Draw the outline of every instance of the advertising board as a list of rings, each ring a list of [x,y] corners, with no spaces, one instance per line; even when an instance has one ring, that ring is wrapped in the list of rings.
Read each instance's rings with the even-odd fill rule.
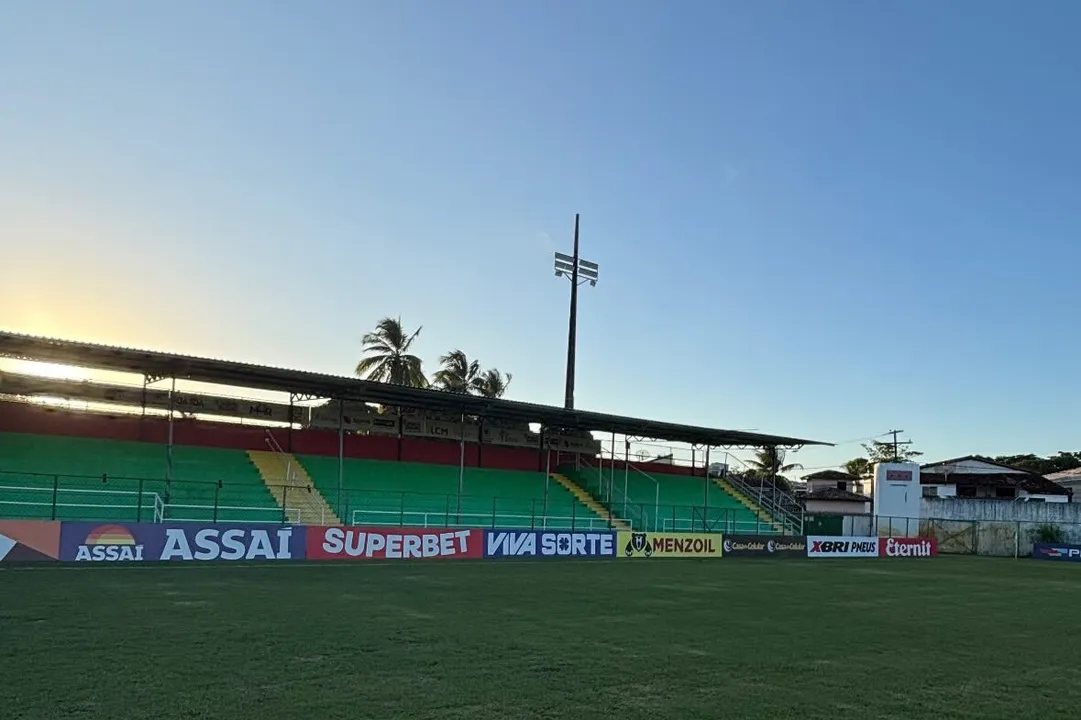
[[[7,563],[56,561],[59,557],[60,531],[61,523],[53,521],[11,520],[0,521],[0,562]]]
[[[299,527],[251,523],[215,524],[193,523],[99,523],[63,522],[60,533],[60,559],[64,561],[91,562],[204,561],[271,560],[304,560],[304,528]]]
[[[803,558],[807,557],[807,542],[804,536],[772,536],[750,535],[724,535],[722,546],[724,557],[796,557]]]
[[[876,537],[813,536],[807,536],[807,558],[823,558],[827,557],[840,558],[879,557],[880,538]]]
[[[722,538],[721,534],[703,533],[666,533],[619,531],[617,537],[617,544],[623,557],[631,558],[640,557],[646,558],[655,557],[722,557]]]
[[[901,557],[905,558],[932,557],[937,555],[937,540],[933,538],[901,538],[889,537],[887,538],[880,538],[879,547],[881,557]]]
[[[578,557],[616,557],[616,533],[612,531],[513,531],[485,530],[484,556],[489,558],[510,557],[544,557],[555,558]]]
[[[478,529],[339,526],[307,528],[306,558],[310,560],[364,560],[379,559],[396,560],[450,558],[480,558],[484,556],[484,530]]]
[[[1038,543],[1033,546],[1032,557],[1037,559],[1057,561],[1077,562],[1081,562],[1081,546],[1077,545],[1063,544],[1054,544]]]

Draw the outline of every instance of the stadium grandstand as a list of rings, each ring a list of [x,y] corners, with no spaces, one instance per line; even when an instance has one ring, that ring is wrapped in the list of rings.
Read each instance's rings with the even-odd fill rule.
[[[136,379],[127,383],[67,379],[14,372],[0,373],[0,518],[139,521],[216,520],[293,523],[541,528],[632,528],[658,531],[800,533],[803,520],[797,507],[763,499],[718,472],[710,472],[712,451],[738,447],[795,447],[822,443],[798,438],[685,425],[378,383],[359,379],[218,360],[0,332],[0,357],[81,368]],[[696,453],[689,465],[631,459],[630,438],[648,438],[689,444]],[[602,455],[598,433],[625,437],[623,457]],[[265,399],[241,399],[225,392],[232,387],[260,393]]]

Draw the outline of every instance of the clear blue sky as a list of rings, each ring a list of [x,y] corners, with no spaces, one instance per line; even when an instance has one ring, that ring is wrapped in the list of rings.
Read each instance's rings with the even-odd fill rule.
[[[1081,4],[1073,2],[569,2],[386,2],[5,3],[0,13],[0,327],[335,372],[349,372],[359,356],[361,335],[387,314],[424,327],[418,349],[429,363],[454,346],[514,374],[513,398],[557,404],[562,400],[568,286],[550,272],[552,251],[570,249],[573,214],[582,212],[583,253],[601,264],[601,283],[581,298],[578,405],[589,409],[842,441],[903,427],[930,459],[972,453],[1050,452],[1081,448],[1078,416],[1081,201]],[[826,466],[859,453],[853,445],[799,453],[806,466]]]

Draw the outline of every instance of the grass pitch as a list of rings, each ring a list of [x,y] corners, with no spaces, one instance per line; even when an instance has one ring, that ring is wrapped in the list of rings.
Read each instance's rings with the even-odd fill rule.
[[[712,561],[337,563],[273,566],[177,565],[141,567],[13,568],[0,571],[0,718],[228,718],[232,720],[315,718],[551,718],[800,718],[1075,718],[1081,705],[1081,566],[978,558],[940,558],[931,560],[823,561],[732,559]]]

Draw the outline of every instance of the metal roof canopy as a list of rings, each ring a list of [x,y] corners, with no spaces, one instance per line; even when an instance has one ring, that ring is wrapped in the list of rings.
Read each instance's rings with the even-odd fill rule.
[[[818,441],[732,430],[714,429],[512,401],[400,386],[354,378],[189,356],[0,332],[0,356],[29,360],[60,363],[101,370],[134,373],[157,378],[173,378],[344,400],[420,409],[441,410],[512,421],[539,423],[549,427],[606,432],[711,446],[778,446],[829,445]]]

